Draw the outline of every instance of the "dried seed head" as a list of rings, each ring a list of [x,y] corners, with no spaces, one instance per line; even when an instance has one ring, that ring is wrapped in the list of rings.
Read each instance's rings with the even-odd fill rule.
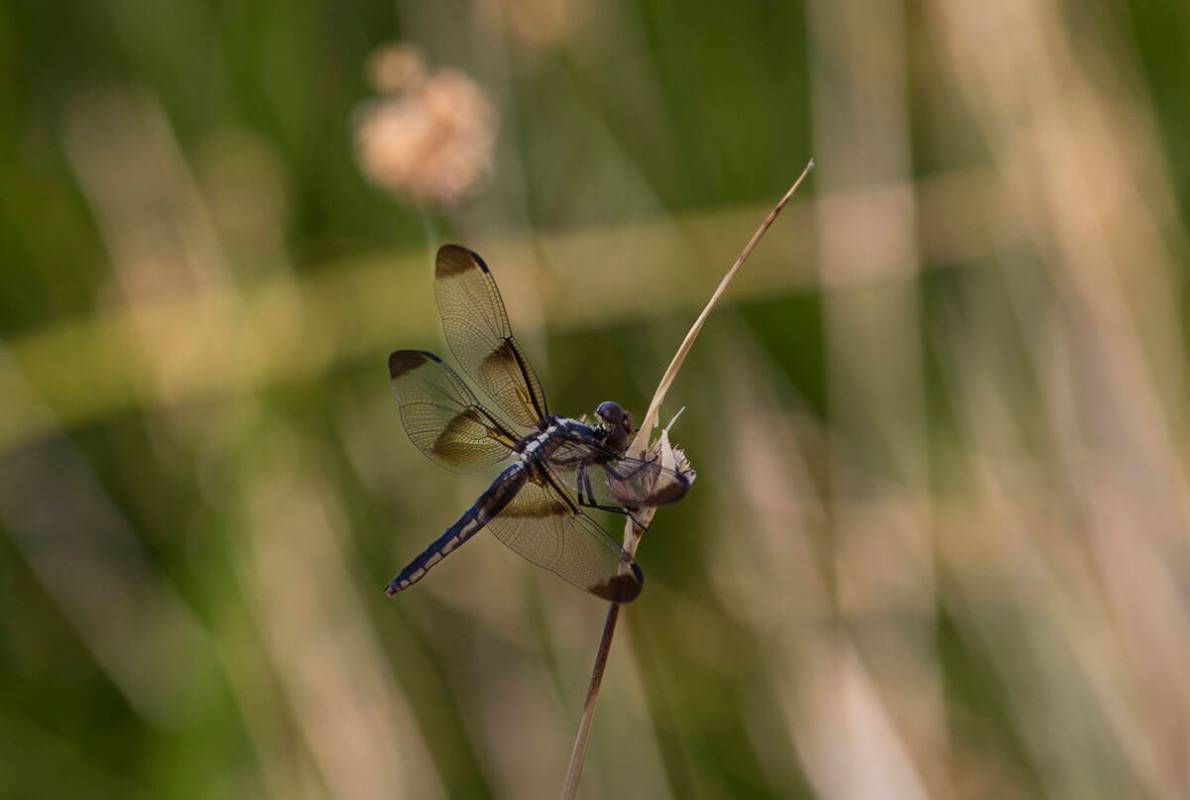
[[[395,194],[419,202],[452,205],[474,192],[490,169],[496,129],[496,111],[487,94],[473,79],[456,70],[443,69],[434,72],[401,96],[378,99],[364,106],[358,114],[355,126],[357,157],[363,172],[373,182]],[[383,79],[398,83],[396,73],[405,68],[406,78],[416,70],[408,65],[399,68],[390,66],[392,73]]]
[[[645,465],[629,472],[620,478],[609,477],[608,486],[614,498],[627,509],[638,510],[654,508],[678,502],[685,496],[696,475],[683,451],[670,443],[667,427],[643,456]]]
[[[695,480],[698,475],[691,465],[684,451],[671,443],[669,436],[669,425],[662,430],[658,440],[648,449],[649,457],[657,457],[661,466],[671,471],[684,480],[682,495]],[[671,478],[671,483],[675,480]]]

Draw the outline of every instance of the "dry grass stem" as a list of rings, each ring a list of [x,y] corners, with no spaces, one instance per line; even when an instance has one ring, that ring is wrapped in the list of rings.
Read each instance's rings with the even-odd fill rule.
[[[740,269],[814,166],[814,162],[811,158],[797,179],[767,215],[724,276],[704,308],[691,327],[668,366],[660,381],[628,452],[637,454],[645,451],[653,429],[656,425],[661,406],[669,389],[709,315],[734,280]]]
[[[798,177],[766,216],[724,276],[683,340],[663,375],[628,452],[640,456],[648,449],[652,432],[657,425],[660,410],[668,391],[707,319],[757,245],[815,165],[812,158]],[[597,700],[620,611],[620,604],[612,603],[609,608],[593,668],[592,674],[561,796],[565,800],[575,797],[584,761]],[[643,531],[630,517],[625,524],[624,549],[630,557],[634,556]],[[662,433],[658,443],[664,457],[674,458],[674,451],[668,440],[668,427]],[[636,515],[646,526],[655,514],[656,508],[644,508]]]

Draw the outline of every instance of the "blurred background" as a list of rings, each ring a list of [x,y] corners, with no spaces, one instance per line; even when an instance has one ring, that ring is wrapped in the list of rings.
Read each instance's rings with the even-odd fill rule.
[[[445,350],[432,299],[432,252],[444,241],[464,242],[487,257],[556,411],[579,415],[612,398],[641,413],[686,328],[766,211],[813,155],[819,168],[770,232],[702,334],[662,413],[687,409],[672,433],[700,473],[687,500],[658,514],[637,555],[649,581],[620,621],[581,788],[585,798],[1174,797],[1190,795],[1190,565],[1185,303],[1190,190],[1190,4],[1143,0],[870,3],[544,0],[267,2],[80,0],[66,8],[20,0],[0,9],[0,796],[17,798],[552,797],[561,785],[606,607],[481,536],[396,600],[382,585],[475,498],[487,476],[459,477],[432,466],[404,437],[384,362],[392,348]]]

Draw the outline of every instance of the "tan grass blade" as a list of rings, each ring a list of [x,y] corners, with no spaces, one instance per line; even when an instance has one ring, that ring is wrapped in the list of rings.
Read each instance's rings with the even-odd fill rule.
[[[628,452],[642,455],[648,447],[652,430],[656,427],[660,409],[665,397],[708,317],[735,278],[742,266],[814,166],[812,158],[798,177],[764,219],[725,275],[686,335],[662,377]],[[592,675],[577,734],[561,795],[564,800],[575,796],[584,761],[596,704],[619,614],[620,604],[612,603],[609,608],[594,665]],[[630,555],[634,555],[642,532],[630,518],[625,525],[624,549]],[[649,524],[655,512],[655,508],[645,508],[637,515],[645,525]],[[669,456],[673,456],[672,448],[668,444],[668,437],[663,433],[661,443]]]

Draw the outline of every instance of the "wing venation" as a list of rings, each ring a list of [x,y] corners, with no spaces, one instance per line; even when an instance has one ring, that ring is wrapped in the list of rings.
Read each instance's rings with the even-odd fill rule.
[[[685,496],[693,480],[693,472],[684,472],[663,466],[656,455],[643,459],[618,455],[587,442],[567,441],[559,446],[550,456],[549,463],[555,474],[586,503],[613,510],[618,507],[630,511],[647,507],[657,507],[678,502]]]
[[[611,602],[629,602],[638,596],[644,582],[643,572],[601,526],[579,510],[572,499],[563,494],[564,490],[546,481],[528,481],[514,499],[487,526],[497,538],[528,561],[553,572],[577,587]]]
[[[436,355],[425,351],[399,350],[389,356],[390,376],[406,432],[417,447],[430,458],[445,467],[457,472],[473,471],[500,462],[512,453],[517,439],[506,426],[483,407],[462,379]]]
[[[471,377],[513,421],[528,428],[534,428],[549,412],[544,390],[526,356],[513,336],[502,298],[488,267],[477,253],[456,245],[445,245],[437,252],[435,293],[448,345],[465,373]]]

